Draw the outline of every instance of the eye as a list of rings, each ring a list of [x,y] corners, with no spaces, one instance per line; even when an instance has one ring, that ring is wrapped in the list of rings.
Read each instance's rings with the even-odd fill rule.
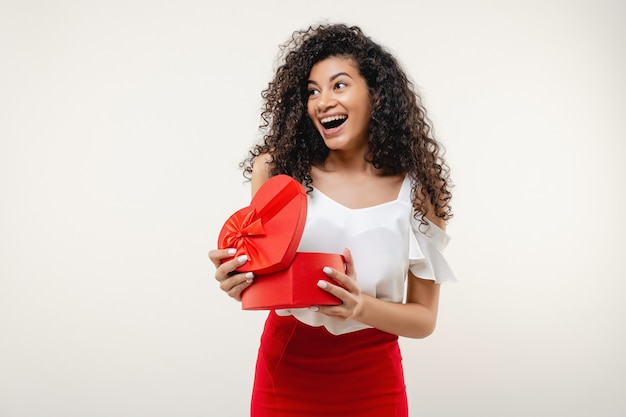
[[[344,82],[340,81],[336,83],[335,86],[336,89],[341,89],[346,87],[348,85]]]
[[[312,88],[311,87],[308,91],[308,95],[311,96],[317,95],[319,94],[319,90]]]

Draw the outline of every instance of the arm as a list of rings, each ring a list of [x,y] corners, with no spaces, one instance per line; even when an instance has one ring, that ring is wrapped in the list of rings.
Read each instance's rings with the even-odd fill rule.
[[[208,255],[216,270],[215,278],[220,284],[220,288],[237,301],[241,301],[241,292],[253,283],[254,276],[252,272],[244,273],[232,273],[247,261],[246,255],[242,255],[235,259],[222,263],[223,259],[228,258],[234,254],[234,249],[230,248],[225,249],[211,250]],[[268,155],[265,154],[258,157],[253,167],[251,189],[253,196],[260,187],[269,177],[269,172],[267,168]]]
[[[254,196],[258,190],[270,177],[268,163],[270,162],[270,158],[269,154],[263,154],[258,156],[252,168],[252,175],[251,182],[252,196]]]
[[[384,301],[361,293],[357,281],[352,258],[350,251],[346,249],[344,255],[346,262],[346,273],[329,268],[324,271],[328,277],[342,285],[335,285],[327,281],[319,281],[318,286],[341,299],[344,304],[336,306],[315,306],[311,309],[340,320],[353,319],[383,331],[401,336],[413,338],[425,338],[434,331],[437,317],[440,285],[432,281],[418,278],[409,272],[407,290],[407,302],[403,304]]]
[[[383,301],[361,293],[359,288],[354,264],[350,253],[348,249],[343,253],[346,260],[346,273],[330,269],[324,272],[343,286],[339,286],[326,281],[321,281],[318,285],[323,289],[340,298],[344,303],[339,306],[316,306],[312,309],[340,320],[353,319],[383,331],[401,336],[413,338],[423,338],[429,336],[435,329],[438,312],[440,285],[431,280],[421,279],[415,276],[409,271],[408,276],[406,304]],[[445,230],[445,222],[438,218],[428,219]]]
[[[438,305],[440,286],[433,281],[417,278],[409,272],[406,304],[393,303],[380,300],[370,296],[363,296],[362,305],[353,318],[385,332],[396,334],[400,336],[415,338],[423,338],[429,336],[435,329],[438,311]]]

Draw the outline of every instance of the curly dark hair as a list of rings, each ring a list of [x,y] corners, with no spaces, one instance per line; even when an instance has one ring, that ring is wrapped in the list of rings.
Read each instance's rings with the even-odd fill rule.
[[[312,67],[318,62],[330,57],[351,58],[367,83],[372,103],[371,119],[368,131],[369,152],[364,158],[387,175],[408,174],[413,181],[413,205],[423,222],[428,210],[427,197],[436,216],[445,220],[452,218],[449,169],[443,158],[443,146],[433,137],[432,129],[420,96],[399,63],[390,52],[367,36],[359,27],[342,24],[320,24],[293,33],[291,39],[281,45],[275,77],[262,92],[264,103],[261,114],[262,123],[259,127],[264,139],[252,147],[246,159],[239,163],[246,178],[251,179],[253,163],[260,154],[269,154],[269,175],[287,174],[304,184],[311,191],[310,166],[323,163],[330,152],[307,114],[307,82]]]

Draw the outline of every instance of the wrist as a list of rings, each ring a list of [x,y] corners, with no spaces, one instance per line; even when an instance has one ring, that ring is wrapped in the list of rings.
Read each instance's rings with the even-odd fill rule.
[[[352,318],[357,321],[365,323],[366,319],[366,313],[368,309],[368,305],[370,304],[372,297],[361,293],[359,296],[360,300],[355,307],[354,312]]]

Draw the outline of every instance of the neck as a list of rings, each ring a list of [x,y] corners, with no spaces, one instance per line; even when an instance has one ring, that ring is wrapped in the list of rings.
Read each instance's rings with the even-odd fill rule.
[[[319,167],[323,171],[362,173],[373,171],[377,171],[373,166],[373,165],[365,160],[366,152],[350,152],[331,150],[328,156]]]

